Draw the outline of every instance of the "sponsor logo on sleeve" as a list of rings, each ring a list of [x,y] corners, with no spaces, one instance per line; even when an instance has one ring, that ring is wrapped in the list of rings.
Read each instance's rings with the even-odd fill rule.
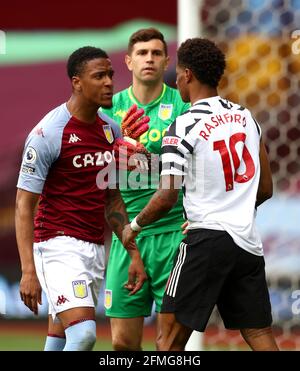
[[[76,281],[72,281],[74,296],[77,298],[84,298],[88,296],[88,294],[87,285],[85,280],[78,280]]]
[[[180,139],[176,137],[166,136],[163,138],[162,145],[163,146],[178,146],[179,140]]]
[[[104,306],[106,309],[110,309],[112,305],[112,290],[106,289],[105,290],[105,295]]]
[[[34,164],[36,162],[37,156],[36,150],[32,147],[29,146],[26,150],[25,154],[24,155],[24,162],[27,164]]]
[[[21,172],[25,174],[34,174],[36,170],[36,169],[30,166],[28,166],[24,164],[23,166],[22,164]]]
[[[172,114],[173,108],[173,104],[165,104],[161,103],[159,108],[158,117],[163,120],[166,120],[170,118]]]

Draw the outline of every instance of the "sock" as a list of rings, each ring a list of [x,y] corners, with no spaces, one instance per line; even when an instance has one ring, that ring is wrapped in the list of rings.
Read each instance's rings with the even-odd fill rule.
[[[44,348],[44,351],[62,351],[64,348],[66,342],[66,338],[62,337],[59,337],[55,335],[48,334]]]
[[[80,322],[77,321],[69,326],[69,327],[65,329],[66,338],[66,342],[65,346],[63,350],[66,351],[87,351],[92,350],[96,340],[96,322],[93,320],[84,320]]]

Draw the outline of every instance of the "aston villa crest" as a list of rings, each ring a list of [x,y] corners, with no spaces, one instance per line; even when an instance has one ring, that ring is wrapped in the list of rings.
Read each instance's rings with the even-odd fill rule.
[[[104,306],[106,309],[110,309],[112,305],[112,290],[106,289],[105,290],[105,295]]]
[[[104,125],[103,127],[104,133],[108,142],[111,144],[114,140],[114,138],[111,127],[110,125]]]
[[[85,280],[79,280],[77,281],[73,281],[72,283],[73,287],[74,295],[76,298],[84,298],[88,296],[87,285]]]
[[[163,120],[166,120],[170,118],[172,114],[173,108],[173,104],[163,104],[161,103],[159,108],[158,117]]]

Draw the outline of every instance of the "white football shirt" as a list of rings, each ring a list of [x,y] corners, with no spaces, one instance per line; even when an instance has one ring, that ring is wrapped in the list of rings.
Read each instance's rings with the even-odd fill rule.
[[[204,228],[227,231],[238,246],[255,255],[263,255],[261,239],[255,225],[255,205],[260,175],[259,153],[261,130],[258,124],[246,108],[217,96],[197,101],[188,111],[177,118],[168,128],[163,140],[162,149],[162,175],[176,175],[183,176],[184,212],[189,224],[189,229]]]

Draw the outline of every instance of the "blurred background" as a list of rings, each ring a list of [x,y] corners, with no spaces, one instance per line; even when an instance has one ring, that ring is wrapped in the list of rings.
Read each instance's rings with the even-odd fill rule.
[[[153,0],[149,3],[133,0],[128,3],[121,1],[102,2],[91,0],[86,4],[55,0],[43,2],[32,0],[26,2],[12,1],[1,4],[0,21],[0,122],[1,126],[0,145],[1,168],[0,173],[0,350],[42,350],[46,327],[47,306],[45,298],[38,318],[34,318],[19,299],[18,284],[20,273],[14,227],[14,204],[19,166],[25,138],[31,129],[47,112],[68,99],[71,91],[65,68],[67,57],[76,49],[85,45],[98,46],[107,51],[115,69],[115,92],[126,88],[130,83],[130,75],[123,61],[129,36],[139,28],[153,26],[163,32],[168,43],[171,65],[165,81],[175,86],[175,62],[178,34],[182,29],[178,22],[181,13],[193,8],[193,19],[197,20],[190,36],[198,35],[213,39],[227,55],[227,70],[220,87],[220,95],[248,107],[261,125],[264,138],[268,148],[274,183],[274,197],[259,208],[257,222],[263,237],[268,281],[273,309],[274,325],[278,342],[282,349],[300,350],[300,130],[300,29],[300,0],[186,0],[178,7],[177,0]],[[203,349],[243,349],[241,338],[237,331],[225,331],[218,314],[215,310],[203,340]],[[98,304],[99,341],[96,349],[110,349],[110,335],[107,322],[103,313],[103,292]],[[145,349],[154,349],[154,315],[145,322]],[[183,30],[189,30],[187,23]]]

